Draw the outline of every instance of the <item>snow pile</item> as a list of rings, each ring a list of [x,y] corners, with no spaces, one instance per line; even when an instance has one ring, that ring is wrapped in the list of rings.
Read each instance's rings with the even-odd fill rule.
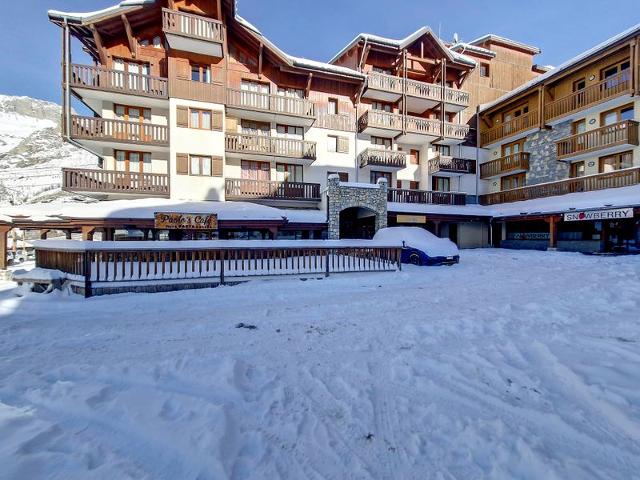
[[[402,244],[422,251],[431,257],[445,256],[444,257],[459,255],[459,251],[455,243],[448,239],[438,237],[424,229],[419,227],[390,227],[378,230],[374,236],[374,240],[384,242]]]
[[[400,274],[337,276],[324,280],[288,280],[161,294],[134,294],[84,299],[59,293],[15,297],[12,284],[0,282],[0,478],[306,479],[486,479],[633,479],[640,469],[640,335],[638,331],[640,257],[607,258],[558,253],[482,250],[463,252],[461,263],[450,268],[406,267]]]

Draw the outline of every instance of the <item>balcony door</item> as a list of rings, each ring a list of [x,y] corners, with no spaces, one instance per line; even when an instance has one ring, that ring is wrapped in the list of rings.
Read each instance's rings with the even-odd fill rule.
[[[304,90],[291,87],[283,87],[277,86],[277,95],[275,99],[275,107],[277,111],[282,112],[289,113],[302,116],[308,114],[304,109],[304,102],[300,101],[305,98]]]
[[[383,178],[387,180],[387,185],[390,187],[392,184],[392,174],[389,172],[375,171],[371,171],[370,174],[370,183],[375,184],[376,184],[379,179]]]
[[[128,123],[116,123],[114,127],[114,136],[124,140],[146,142],[152,140],[150,129],[144,125],[151,123],[151,109],[147,108],[136,107],[116,104],[114,108],[115,119]]]
[[[113,61],[113,72],[110,73],[112,86],[118,88],[128,90],[149,92],[149,81],[147,77],[150,73],[150,64],[148,63],[116,58]]]
[[[517,141],[503,145],[502,148],[502,157],[505,157],[517,154],[524,150],[524,141],[526,140],[522,139]]]
[[[265,110],[269,110],[269,99],[270,87],[268,83],[257,82],[248,80],[241,80],[241,105],[243,106]]]
[[[137,189],[143,187],[143,177],[135,174],[151,173],[152,169],[151,160],[151,153],[130,151],[114,150],[115,166],[115,170],[122,173],[115,176],[114,182],[117,188],[124,188],[129,189],[133,188]]]
[[[630,80],[630,62],[627,60],[618,64],[609,66],[601,71],[601,79],[607,81],[601,86],[605,92],[605,96],[607,96],[606,90],[619,89],[615,87],[620,87],[624,88],[624,84]]]

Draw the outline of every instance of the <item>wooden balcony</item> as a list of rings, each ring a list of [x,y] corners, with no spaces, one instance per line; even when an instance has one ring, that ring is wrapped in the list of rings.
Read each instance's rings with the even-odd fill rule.
[[[631,81],[631,70],[625,70],[616,75],[603,80],[578,91],[572,93],[545,104],[545,121],[549,121],[560,118],[573,113],[581,111],[623,95],[631,93],[632,88]]]
[[[440,154],[429,160],[429,174],[476,174],[476,160],[457,158]]]
[[[339,131],[352,132],[356,132],[356,122],[354,116],[347,114],[331,114],[323,113],[317,115],[316,121],[314,125],[317,128],[322,128]]]
[[[162,8],[162,28],[170,47],[175,50],[186,51],[210,56],[223,57],[224,29],[223,23],[217,20],[194,14]]]
[[[358,127],[359,131],[365,133],[373,135],[390,136],[395,136],[403,130],[403,116],[399,114],[375,110],[368,110],[362,114],[358,122]]]
[[[110,69],[100,66],[92,66],[71,64],[70,86],[77,90],[81,90],[85,89],[163,99],[168,99],[168,78],[132,73]]]
[[[444,122],[444,137],[441,143],[450,144],[454,144],[463,142],[466,138],[469,132],[469,125],[456,123]]]
[[[189,100],[214,103],[223,104],[225,100],[225,91],[224,86],[220,83],[212,83],[198,82],[176,77],[170,77],[169,82],[169,91],[171,97]]]
[[[527,200],[568,194],[631,186],[640,184],[640,168],[636,167],[621,170],[552,182],[518,188],[479,196],[479,202],[483,205],[489,205]]]
[[[405,189],[392,189],[388,189],[388,202],[424,204],[451,205],[466,205],[466,194],[457,192],[444,192],[417,190]]]
[[[396,102],[403,95],[403,79],[397,76],[389,75],[377,72],[371,72],[367,74],[365,90],[363,94],[363,98],[367,98],[375,100],[390,102]]]
[[[558,160],[563,160],[567,159],[572,160],[582,157],[594,152],[598,152],[598,154],[613,153],[617,150],[623,149],[627,147],[639,145],[638,132],[638,122],[627,120],[578,134],[556,141],[557,156]]]
[[[120,194],[162,197],[169,197],[169,178],[168,174],[145,173],[101,170],[62,168],[63,181],[62,190],[70,192],[81,192],[101,194]]]
[[[225,196],[227,200],[255,200],[259,199],[268,200],[303,201],[317,202],[321,200],[320,189],[320,184],[296,182],[268,181],[229,178],[225,180]]]
[[[469,92],[446,87],[444,91],[444,99],[445,105],[456,105],[462,107],[460,110],[469,107],[470,96]],[[447,110],[448,111],[458,111],[456,110]]]
[[[426,139],[436,139],[442,137],[442,123],[440,120],[418,117],[408,115],[406,118],[406,130],[407,134],[419,135],[429,137]]]
[[[129,144],[142,144],[146,146],[168,147],[169,143],[169,131],[168,126],[135,122],[130,122],[96,117],[74,116],[71,119],[71,138],[78,140],[102,141]]]
[[[227,107],[230,111],[239,110],[239,112],[235,112],[243,118],[252,119],[263,121],[278,120],[287,121],[291,124],[309,126],[315,121],[316,117],[315,104],[308,99],[274,94],[269,94],[243,90],[231,89],[227,89],[226,96],[226,103]],[[247,112],[254,112],[253,115],[247,115]]]
[[[363,168],[367,166],[370,166],[379,168],[396,170],[405,168],[406,166],[407,153],[402,151],[398,151],[376,148],[367,148],[358,155],[360,167]]]
[[[516,117],[509,121],[497,125],[487,130],[481,132],[480,137],[482,146],[494,143],[512,136],[535,129],[539,127],[539,117],[538,112],[534,110],[526,114]]]
[[[261,156],[280,157],[314,161],[316,158],[316,142],[278,137],[259,135],[232,133],[225,134],[225,149],[227,153],[231,153],[242,154],[242,158],[251,158],[251,156]]]
[[[529,170],[529,160],[530,154],[527,152],[519,152],[514,154],[503,157],[480,164],[480,178],[485,179],[506,174],[521,172]]]

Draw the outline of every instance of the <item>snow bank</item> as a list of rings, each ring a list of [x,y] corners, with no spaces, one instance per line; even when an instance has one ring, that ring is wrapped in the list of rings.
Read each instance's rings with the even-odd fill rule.
[[[444,257],[459,255],[459,251],[456,245],[451,240],[444,238],[440,238],[420,227],[389,227],[378,230],[374,236],[374,240],[390,242],[398,242],[401,244],[404,242],[406,246],[415,248],[424,252],[431,257],[445,256]]]
[[[47,282],[55,280],[64,280],[67,278],[67,274],[58,270],[37,267],[29,270],[17,270],[13,272],[12,277],[14,281],[39,282]]]

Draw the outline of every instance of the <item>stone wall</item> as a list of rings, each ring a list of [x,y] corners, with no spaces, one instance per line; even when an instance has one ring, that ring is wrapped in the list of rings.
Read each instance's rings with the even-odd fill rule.
[[[526,184],[529,185],[565,179],[569,177],[569,163],[557,160],[555,141],[571,135],[571,121],[555,125],[552,130],[543,129],[527,137],[524,146],[524,151],[530,153],[529,168],[526,179]]]
[[[331,175],[327,181],[328,225],[328,239],[340,239],[340,213],[345,209],[353,207],[360,207],[369,209],[375,212],[376,216],[375,223],[376,231],[387,226],[387,196],[388,188],[386,179],[379,179],[377,186],[365,184],[362,187],[352,183],[341,183],[337,175]]]

